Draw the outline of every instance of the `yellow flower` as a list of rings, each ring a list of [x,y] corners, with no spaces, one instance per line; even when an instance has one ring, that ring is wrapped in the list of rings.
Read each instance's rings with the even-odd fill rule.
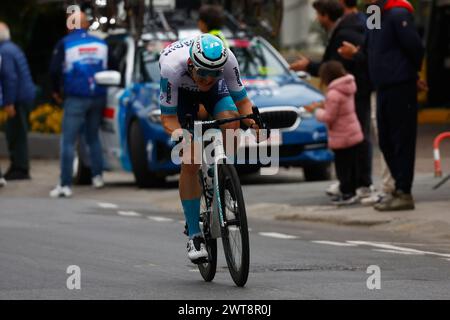
[[[40,105],[31,112],[29,118],[31,130],[36,132],[51,133],[61,133],[62,109],[59,107],[47,103]]]

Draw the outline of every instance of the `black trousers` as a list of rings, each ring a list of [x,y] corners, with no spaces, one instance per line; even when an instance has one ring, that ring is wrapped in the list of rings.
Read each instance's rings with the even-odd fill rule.
[[[333,149],[335,157],[335,165],[336,175],[339,181],[341,193],[345,195],[354,195],[358,186],[359,176],[360,171],[359,164],[359,154],[361,151],[362,144],[361,143],[357,145],[349,148],[341,149]]]
[[[386,88],[379,89],[377,93],[377,120],[379,140],[379,145],[394,180],[397,191],[401,190],[405,193],[411,193],[414,175],[415,158],[417,131],[417,116],[418,112],[417,97],[417,88],[415,80],[404,83],[390,86]]]
[[[15,106],[16,114],[14,118],[9,118],[6,123],[5,133],[6,137],[10,159],[10,169],[28,171],[29,169],[28,142],[28,117],[31,107],[31,103],[17,103]]]
[[[365,95],[360,96],[356,95],[355,100],[356,113],[363,132],[364,137],[364,141],[360,144],[360,151],[358,155],[359,163],[358,165],[360,170],[359,175],[359,179],[357,187],[369,187],[372,183],[372,158],[373,150],[372,152],[371,131],[371,107],[370,94]]]

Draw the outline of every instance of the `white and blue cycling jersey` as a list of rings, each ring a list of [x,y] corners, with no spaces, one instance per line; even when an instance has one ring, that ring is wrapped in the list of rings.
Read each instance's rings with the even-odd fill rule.
[[[91,35],[84,29],[79,29],[73,31],[58,42],[53,55],[50,68],[50,72],[52,76],[54,91],[59,93],[62,82],[64,94],[68,96],[94,97],[103,95],[107,92],[105,88],[96,84],[94,77],[95,73],[106,70],[107,66],[108,52],[107,44],[101,39]]]
[[[161,113],[165,115],[177,115],[179,104],[180,93],[187,92],[193,92],[197,93],[200,91],[188,71],[188,60],[190,56],[189,51],[195,37],[175,42],[168,46],[161,52],[159,61],[161,69],[160,102]],[[226,95],[231,96],[232,100],[226,97],[217,101],[216,110],[220,110],[222,105],[224,110],[232,103],[241,101],[248,96],[241,79],[238,62],[231,50],[227,47],[228,53],[228,59],[224,66],[223,79],[218,80],[217,89],[222,91],[226,90]]]

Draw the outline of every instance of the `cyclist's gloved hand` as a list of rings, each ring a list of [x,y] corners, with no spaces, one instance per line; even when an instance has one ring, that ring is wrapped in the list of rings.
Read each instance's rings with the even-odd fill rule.
[[[259,126],[257,125],[255,121],[251,120],[252,122],[248,125],[253,134],[255,135],[257,143],[263,142],[264,141],[268,139],[268,135],[267,130],[260,130]]]

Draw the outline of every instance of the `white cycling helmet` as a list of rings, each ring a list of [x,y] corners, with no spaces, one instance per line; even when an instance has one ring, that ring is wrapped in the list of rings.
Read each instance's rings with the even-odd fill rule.
[[[224,44],[222,40],[218,37],[210,34],[201,34],[195,38],[190,48],[190,56],[191,60],[196,67],[201,69],[205,69],[213,71],[222,69],[227,61],[228,56],[227,49]]]

